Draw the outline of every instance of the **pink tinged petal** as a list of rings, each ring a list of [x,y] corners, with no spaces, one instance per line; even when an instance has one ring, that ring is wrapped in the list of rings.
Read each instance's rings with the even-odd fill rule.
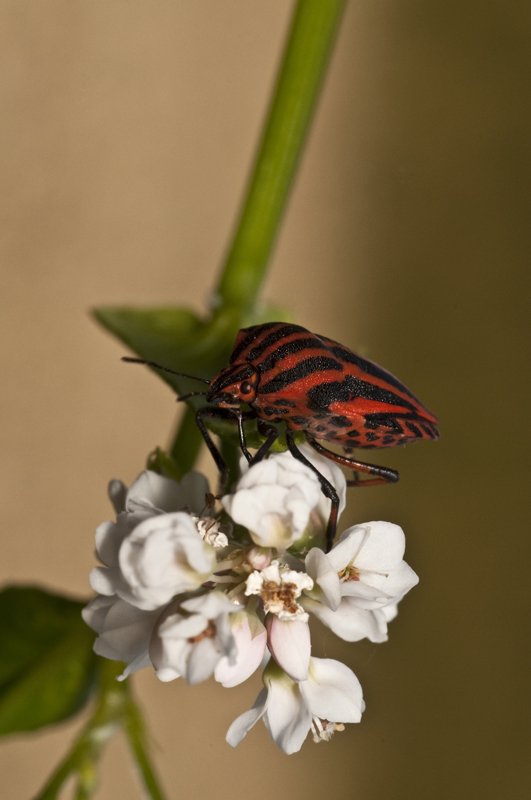
[[[264,714],[265,712],[268,693],[266,688],[263,688],[259,694],[251,710],[248,711],[238,717],[231,725],[226,735],[226,740],[228,744],[234,748],[241,742],[248,732]]]
[[[308,623],[297,621],[288,622],[279,620],[275,615],[267,615],[266,623],[268,634],[268,642],[269,648],[276,662],[287,674],[293,681],[299,681],[307,679],[311,650],[310,632]]]
[[[338,636],[346,641],[357,641],[366,638],[374,642],[382,642],[387,640],[387,626],[384,618],[379,609],[373,611],[358,608],[350,602],[350,598],[344,598],[336,611],[331,611],[328,607],[309,598],[304,598],[301,603],[307,611],[314,614],[320,621],[328,627]]]
[[[300,750],[309,731],[311,724],[311,712],[304,698],[299,690],[299,685],[291,681],[274,679],[269,681],[264,677],[269,689],[264,717],[264,722],[271,738],[284,753],[291,754]]]
[[[310,663],[309,678],[300,684],[300,689],[310,708],[312,714],[317,716],[324,720],[340,723],[352,723],[360,721],[364,706],[361,685],[354,673],[344,664],[335,660],[327,659],[312,658]]]
[[[265,653],[267,641],[267,634],[265,629],[262,625],[262,631],[256,634],[253,639],[248,617],[246,615],[240,622],[231,628],[237,650],[234,664],[230,666],[228,657],[224,656],[218,663],[215,670],[215,679],[225,687],[230,688],[243,682],[260,667]]]
[[[403,531],[399,526],[392,523],[381,521],[374,521],[363,524],[363,528],[370,529],[370,534],[356,558],[355,564],[358,569],[386,572],[395,567],[402,561],[405,550],[405,536]]]
[[[334,610],[338,607],[341,599],[341,593],[340,582],[336,571],[331,564],[328,558],[320,548],[312,548],[306,557],[305,562],[305,570],[315,582],[314,590],[305,592],[310,596],[324,603]]]

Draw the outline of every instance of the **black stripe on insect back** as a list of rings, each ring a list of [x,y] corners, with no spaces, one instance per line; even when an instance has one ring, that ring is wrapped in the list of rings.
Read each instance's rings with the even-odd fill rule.
[[[248,334],[238,345],[232,352],[229,361],[231,365],[238,357],[257,337],[261,332],[275,327],[280,323],[274,322],[270,323],[265,323],[261,325],[251,326],[240,331]]]
[[[390,373],[373,362],[367,360],[348,349],[334,343],[334,346],[330,347],[331,352],[337,357],[360,368],[366,373],[387,383],[396,389],[403,392],[418,402],[419,402],[413,393],[396,378]]]
[[[311,388],[307,393],[309,400],[309,408],[315,410],[328,408],[332,402],[349,402],[357,397],[391,405],[401,406],[416,411],[413,405],[399,396],[378,386],[361,380],[347,374],[342,382],[324,382]]]
[[[397,417],[402,418],[409,415],[390,413],[372,413],[365,415],[364,428],[371,428],[375,429],[381,427],[386,427],[399,433],[403,433],[403,429],[400,423],[398,422]]]
[[[281,373],[260,387],[260,394],[268,394],[283,390],[290,385],[312,374],[328,370],[333,370],[342,371],[342,364],[334,359],[321,356],[317,356],[300,361],[297,365],[290,369],[282,371]]]
[[[263,362],[255,364],[261,373],[265,373],[276,365],[280,361],[287,356],[296,354],[302,350],[306,350],[318,349],[325,350],[322,343],[315,337],[308,338],[290,339],[285,343],[280,345],[269,355],[265,358]]]
[[[295,333],[308,333],[308,331],[300,326],[296,325],[282,325],[267,336],[258,344],[245,355],[246,360],[253,361],[263,354],[266,349],[283,339]]]

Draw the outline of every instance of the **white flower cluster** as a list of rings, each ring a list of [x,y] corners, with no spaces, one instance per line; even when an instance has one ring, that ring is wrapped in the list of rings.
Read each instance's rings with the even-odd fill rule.
[[[238,717],[227,732],[227,741],[235,747],[261,717],[271,737],[284,753],[298,752],[310,730],[316,742],[327,740],[347,722],[359,722],[364,706],[360,682],[348,667],[337,661],[312,657],[309,618],[312,613],[344,641],[386,641],[388,623],[397,614],[397,603],[419,580],[403,559],[406,539],[400,526],[385,522],[369,522],[346,529],[328,555],[311,543],[322,543],[330,508],[313,471],[285,452],[248,468],[244,466],[234,492],[220,499],[224,510],[218,514],[205,477],[192,471],[180,483],[145,470],[128,490],[120,481],[112,481],[108,491],[118,517],[101,525],[96,532],[96,554],[104,566],[93,569],[90,582],[97,595],[82,612],[86,623],[99,634],[93,647],[99,655],[128,664],[121,678],[152,664],[161,682],[183,677],[192,685],[213,676],[226,688],[238,685],[263,666],[263,687],[252,709]],[[346,484],[342,471],[305,447],[303,452],[336,487],[344,509]]]

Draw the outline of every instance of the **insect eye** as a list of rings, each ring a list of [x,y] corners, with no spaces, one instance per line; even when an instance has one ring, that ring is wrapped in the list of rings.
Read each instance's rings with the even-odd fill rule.
[[[251,393],[252,389],[251,385],[248,381],[244,381],[240,386],[240,390],[243,395],[247,395]]]

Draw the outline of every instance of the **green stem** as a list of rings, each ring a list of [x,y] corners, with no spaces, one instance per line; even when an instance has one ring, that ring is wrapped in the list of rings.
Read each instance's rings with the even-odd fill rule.
[[[183,475],[190,471],[193,467],[203,441],[200,431],[196,423],[195,417],[196,411],[195,407],[187,405],[186,410],[180,422],[172,443],[170,453],[182,474]]]
[[[218,313],[226,313],[228,309],[236,310],[240,320],[245,320],[253,312],[304,145],[344,5],[346,0],[299,0],[294,15],[266,124],[236,230],[224,265],[215,297]],[[172,456],[184,473],[192,468],[200,446],[200,440],[190,407],[182,420],[171,447]]]
[[[299,0],[295,12],[268,118],[238,225],[221,276],[218,291],[218,303],[223,306],[235,306],[245,311],[251,311],[255,304],[294,178],[301,153],[309,128],[345,0]]]
[[[129,705],[129,711],[126,722],[125,729],[132,750],[135,757],[135,761],[140,773],[141,778],[151,800],[165,800],[164,796],[158,782],[147,752],[145,737],[145,729],[142,717],[137,706],[131,701]]]
[[[158,785],[143,743],[144,737],[143,725],[139,711],[131,698],[127,682],[117,682],[116,678],[123,670],[123,664],[102,659],[100,669],[99,701],[94,714],[66,757],[35,800],[55,800],[68,777],[72,774],[78,775],[77,800],[88,800],[96,790],[98,777],[97,766],[103,751],[112,737],[123,727],[130,740],[148,796],[152,800],[165,800]],[[130,728],[135,730],[135,742],[131,740]]]

